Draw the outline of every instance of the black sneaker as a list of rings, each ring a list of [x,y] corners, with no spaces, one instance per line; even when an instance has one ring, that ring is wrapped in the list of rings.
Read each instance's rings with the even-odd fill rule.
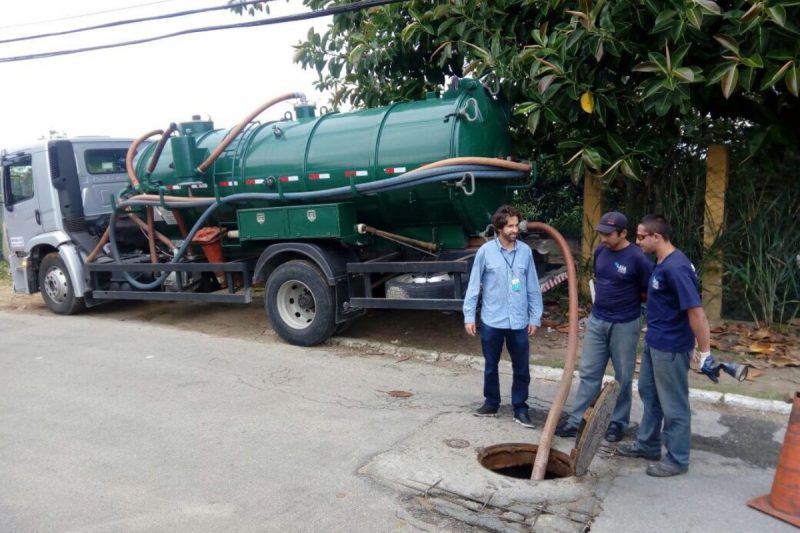
[[[495,417],[498,411],[498,407],[494,407],[484,404],[472,414],[475,416],[482,417]]]
[[[617,446],[616,451],[617,455],[634,458],[645,458],[645,459],[657,461],[661,459],[661,455],[660,451],[654,453],[650,452],[646,452],[640,449],[637,441],[632,443],[624,443]]]
[[[624,430],[622,424],[615,422],[611,422],[605,434],[605,441],[612,443],[622,440],[624,434]]]
[[[527,411],[521,411],[514,414],[514,421],[525,427],[530,428],[536,428],[532,421]]]
[[[570,425],[566,420],[558,424],[555,431],[555,435],[564,438],[572,438],[576,437],[578,431],[577,427]]]

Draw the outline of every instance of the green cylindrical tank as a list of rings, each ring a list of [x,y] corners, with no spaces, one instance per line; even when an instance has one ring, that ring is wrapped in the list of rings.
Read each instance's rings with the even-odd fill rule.
[[[228,131],[204,128],[188,142],[184,137],[172,138],[165,148],[152,175],[147,176],[145,169],[155,147],[147,147],[138,158],[135,167],[143,189],[152,193],[162,188],[172,195],[219,196],[248,192],[286,193],[322,190],[396,177],[429,163],[455,157],[475,156],[505,158],[512,154],[508,126],[508,110],[474,80],[461,80],[457,88],[451,88],[440,97],[432,95],[423,101],[399,103],[385,107],[347,113],[328,113],[317,116],[312,105],[302,104],[296,107],[296,117],[252,126],[241,133],[205,174],[192,172],[224,138]],[[511,199],[507,180],[477,179],[474,195],[466,195],[462,189],[437,183],[354,197],[357,221],[385,230],[423,238],[431,237],[431,227],[460,228],[464,235],[472,235],[484,230],[497,206]],[[287,205],[278,200],[263,205]]]

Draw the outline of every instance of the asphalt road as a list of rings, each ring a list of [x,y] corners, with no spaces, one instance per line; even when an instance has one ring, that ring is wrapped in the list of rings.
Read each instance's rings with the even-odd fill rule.
[[[86,315],[66,318],[0,311],[0,532],[56,531],[107,532],[130,531],[474,531],[486,529],[421,505],[399,486],[378,477],[382,471],[409,478],[422,471],[419,459],[442,443],[436,427],[476,442],[498,438],[536,442],[539,434],[503,418],[484,424],[468,414],[480,401],[481,372],[462,367],[429,364],[331,348],[300,349],[270,340],[229,339],[139,322],[123,322]],[[688,475],[662,481],[644,476],[645,463],[611,457],[600,460],[589,481],[575,480],[546,490],[582,492],[599,501],[591,531],[795,531],[787,525],[744,506],[746,499],[769,491],[787,417],[715,410],[701,405],[695,411],[692,468]],[[454,469],[464,469],[464,480],[481,470],[477,489],[539,491],[526,480],[494,481],[503,477],[481,469],[469,448]],[[532,388],[539,421],[556,387],[552,383],[536,382]],[[391,391],[411,392],[411,397],[396,397]],[[561,449],[571,444],[557,439]]]

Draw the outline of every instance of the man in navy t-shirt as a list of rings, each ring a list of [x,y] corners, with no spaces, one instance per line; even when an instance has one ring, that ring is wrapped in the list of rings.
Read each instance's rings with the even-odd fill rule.
[[[568,418],[557,427],[556,434],[562,437],[575,437],[585,411],[600,392],[604,372],[610,358],[614,368],[615,378],[620,384],[620,393],[605,436],[607,441],[614,442],[621,440],[628,426],[630,415],[632,382],[635,366],[636,352],[641,330],[641,298],[646,291],[653,264],[637,246],[632,245],[627,239],[628,219],[620,212],[609,212],[602,216],[595,230],[599,233],[601,244],[594,252],[595,301],[587,321],[580,367],[580,384],[573,409]]]
[[[657,460],[661,458],[662,439],[668,454],[659,462],[648,466],[646,474],[658,477],[667,477],[684,473],[688,470],[690,450],[691,420],[688,391],[688,373],[690,360],[699,361],[701,355],[710,353],[710,334],[708,321],[701,304],[698,279],[694,267],[687,257],[671,243],[672,229],[662,215],[646,215],[637,228],[637,242],[644,252],[656,255],[656,263],[649,282],[647,297],[647,328],[639,378],[639,393],[643,403],[644,411],[636,442],[618,447],[618,453],[623,456]]]

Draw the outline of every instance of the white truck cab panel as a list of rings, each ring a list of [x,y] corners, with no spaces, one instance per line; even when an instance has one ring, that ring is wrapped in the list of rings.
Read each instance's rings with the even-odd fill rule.
[[[18,293],[30,293],[39,291],[38,265],[47,254],[57,251],[69,273],[69,278],[76,295],[82,295],[88,290],[83,273],[83,259],[97,241],[98,236],[89,229],[95,222],[99,223],[112,212],[111,197],[126,187],[128,183],[124,160],[131,141],[127,139],[97,138],[77,138],[44,141],[12,151],[3,151],[0,179],[3,208],[3,239],[10,266],[14,291]]]

